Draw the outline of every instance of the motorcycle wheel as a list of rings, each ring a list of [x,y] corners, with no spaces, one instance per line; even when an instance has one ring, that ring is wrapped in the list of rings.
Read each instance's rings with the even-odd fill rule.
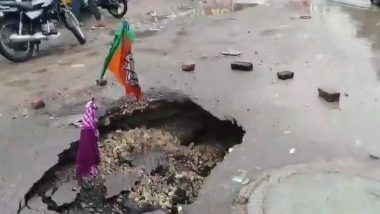
[[[63,9],[64,22],[65,26],[72,32],[79,42],[82,45],[86,43],[86,39],[83,32],[80,27],[79,21],[77,20],[75,16],[70,10],[66,9],[64,11]]]
[[[17,63],[26,61],[32,57],[34,49],[34,45],[32,42],[12,43],[10,41],[10,36],[13,34],[18,34],[19,25],[19,21],[15,19],[6,19],[1,21],[0,26],[0,52],[3,56],[9,60]],[[22,34],[31,34],[30,30],[25,23],[22,27]]]
[[[116,18],[123,18],[127,12],[128,8],[128,0],[118,0],[119,4],[118,2],[118,8],[116,9],[107,9],[107,10],[110,14]]]
[[[370,0],[371,4],[376,6],[380,6],[380,1],[378,0]]]

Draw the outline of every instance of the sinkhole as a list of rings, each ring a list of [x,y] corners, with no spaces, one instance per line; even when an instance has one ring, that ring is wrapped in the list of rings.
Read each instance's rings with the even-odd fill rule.
[[[234,119],[220,120],[189,99],[178,101],[166,101],[142,102],[138,103],[125,101],[109,109],[98,121],[98,128],[100,132],[99,147],[101,155],[101,162],[98,166],[101,176],[90,180],[78,182],[75,176],[75,159],[78,142],[72,143],[71,147],[59,154],[59,162],[48,170],[41,179],[37,181],[25,196],[25,205],[20,207],[19,213],[28,210],[39,210],[44,209],[62,213],[141,213],[153,211],[159,211],[163,213],[177,213],[181,211],[182,205],[190,204],[196,200],[200,188],[204,180],[218,163],[222,161],[230,148],[241,143],[245,132]]]

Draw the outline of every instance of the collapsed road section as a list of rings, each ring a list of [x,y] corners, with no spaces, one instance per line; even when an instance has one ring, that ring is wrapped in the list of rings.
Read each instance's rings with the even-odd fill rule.
[[[20,208],[19,213],[33,210],[39,212],[51,211],[61,213],[142,213],[146,212],[179,213],[182,209],[181,205],[193,203],[204,180],[217,163],[222,161],[230,148],[242,142],[242,138],[245,132],[234,120],[220,120],[188,99],[183,99],[175,101],[160,101],[135,103],[126,101],[120,102],[99,119],[100,142],[101,162],[99,169],[102,175],[95,179],[79,182],[75,179],[75,156],[78,142],[74,142],[70,148],[60,154],[58,163],[49,170],[45,174],[30,190],[25,196],[25,205]]]

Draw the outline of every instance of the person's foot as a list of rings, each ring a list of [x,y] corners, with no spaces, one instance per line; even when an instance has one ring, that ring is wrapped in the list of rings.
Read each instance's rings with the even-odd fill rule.
[[[107,27],[106,23],[102,20],[97,20],[99,21],[96,21],[95,25],[92,27],[99,28],[106,28]]]

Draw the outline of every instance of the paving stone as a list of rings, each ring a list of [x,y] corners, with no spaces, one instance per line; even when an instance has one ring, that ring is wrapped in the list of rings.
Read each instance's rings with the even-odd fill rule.
[[[291,79],[294,77],[294,72],[288,71],[280,71],[282,72],[278,72],[277,75],[278,79],[284,80]]]
[[[339,102],[340,98],[340,93],[337,89],[331,88],[318,88],[318,92],[320,97],[321,97],[328,102]]]
[[[253,70],[253,66],[252,63],[248,62],[243,62],[237,61],[232,63],[231,64],[231,69],[234,70],[248,71],[252,71]]]
[[[195,69],[196,64],[192,63],[185,63],[183,64],[182,65],[182,71],[186,71],[189,72],[196,70]]]

